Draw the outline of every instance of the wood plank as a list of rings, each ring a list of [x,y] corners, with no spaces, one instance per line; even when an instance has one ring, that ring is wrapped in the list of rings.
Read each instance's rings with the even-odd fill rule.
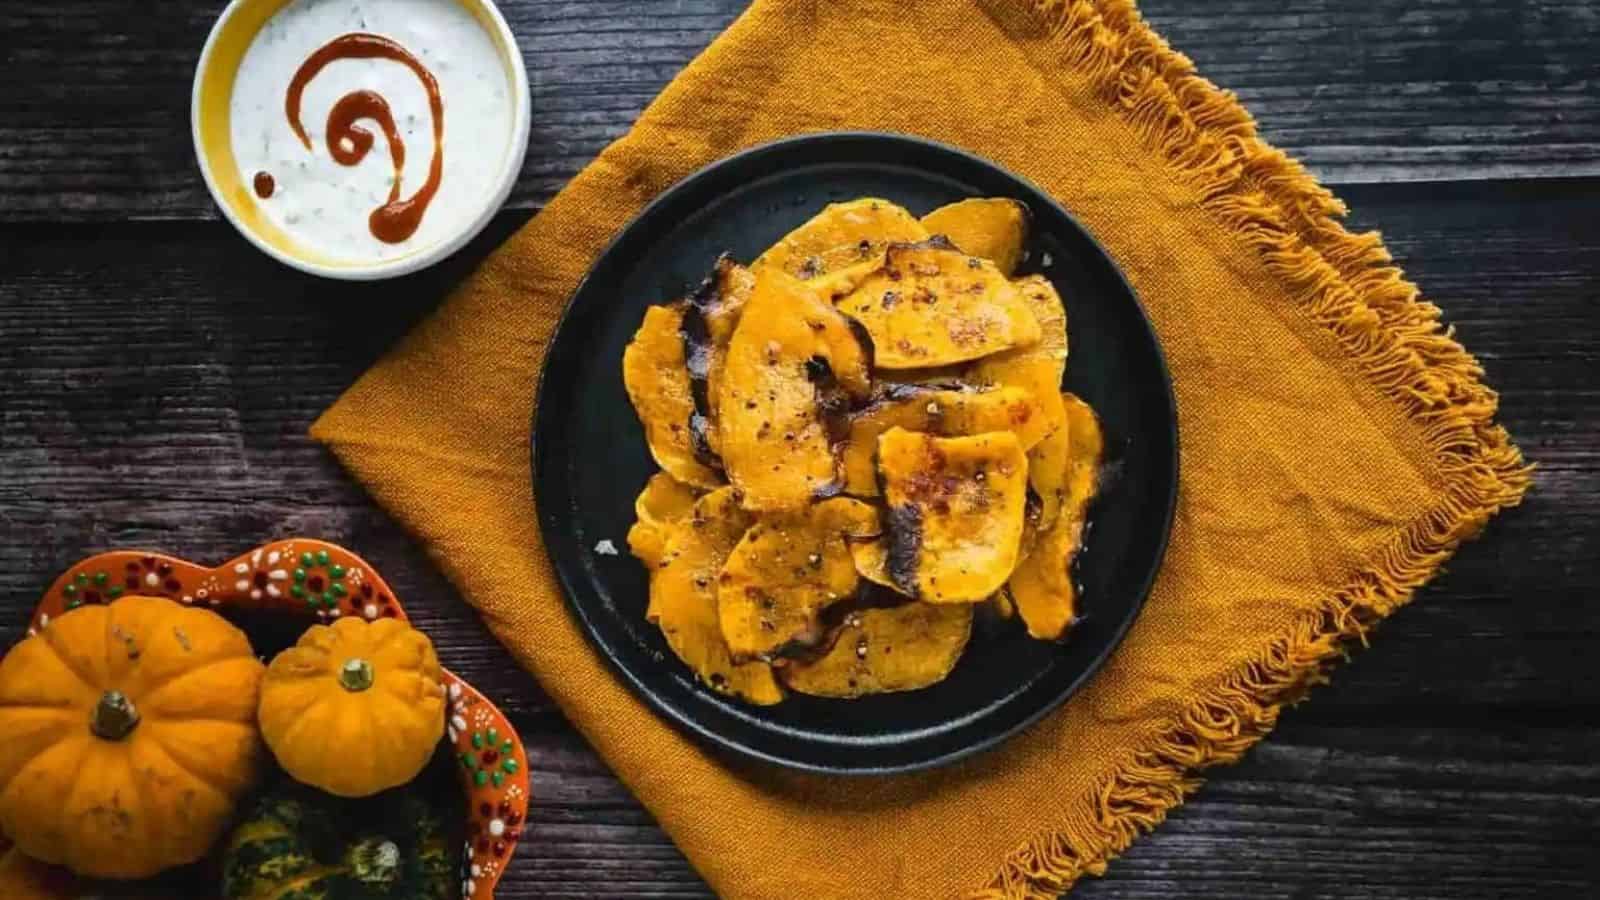
[[[1200,897],[1205,898],[1393,898],[1403,900],[1586,896],[1599,883],[1591,852],[1600,833],[1600,735],[1592,728],[1517,728],[1488,723],[1453,730],[1399,725],[1378,731],[1316,726],[1313,704],[1287,714],[1279,731],[1238,766],[1217,771],[1197,799],[1176,812],[1159,830],[1141,840],[1102,880],[1086,882],[1073,897],[1106,898]]]
[[[1600,24],[1594,4],[1585,0],[1504,3],[1493,0],[1382,0],[1378,2],[1239,0],[1198,4],[1181,0],[1139,0],[1145,16],[1211,80],[1237,93],[1259,122],[1267,139],[1303,160],[1328,183],[1600,175],[1600,111],[1594,103],[1600,60],[1592,51]]]
[[[1142,7],[1153,23],[1215,81],[1240,93],[1270,140],[1302,159],[1330,183],[1600,174],[1600,105],[1595,104],[1600,17],[1586,0],[1498,3],[1493,0],[1370,0],[1285,4],[1276,0],[1145,0]],[[125,0],[65,0],[0,4],[0,40],[8,64],[0,69],[0,221],[107,220],[130,218],[211,218],[216,214],[194,165],[187,120],[190,82],[201,45],[220,4],[145,3],[131,16]],[[745,7],[747,0],[655,0],[594,2],[507,0],[501,4],[520,40],[533,90],[534,114],[530,152],[510,205],[521,210],[542,204],[607,143],[624,132],[651,97]]]

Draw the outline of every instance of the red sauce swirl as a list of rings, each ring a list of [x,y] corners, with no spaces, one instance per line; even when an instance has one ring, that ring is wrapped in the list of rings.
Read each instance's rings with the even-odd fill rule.
[[[375,121],[382,130],[389,148],[394,175],[387,201],[369,214],[369,229],[374,237],[387,243],[400,243],[415,234],[425,212],[437,192],[442,178],[444,110],[438,83],[430,71],[403,46],[386,37],[368,33],[349,33],[334,39],[311,54],[293,74],[285,99],[285,112],[292,129],[307,150],[313,149],[300,117],[301,100],[306,85],[327,65],[339,59],[387,59],[403,64],[416,74],[426,91],[432,116],[434,145],[428,176],[423,185],[409,198],[400,197],[405,148],[387,101],[378,93],[363,88],[343,95],[330,109],[326,131],[327,150],[335,161],[351,167],[363,160],[376,141],[373,132],[355,123],[362,118]]]

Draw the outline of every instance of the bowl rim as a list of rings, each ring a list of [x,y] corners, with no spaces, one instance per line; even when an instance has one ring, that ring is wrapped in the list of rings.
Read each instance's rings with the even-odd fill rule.
[[[191,139],[196,161],[213,202],[235,229],[258,249],[287,266],[321,277],[349,281],[370,281],[396,277],[420,271],[454,254],[482,231],[503,206],[520,176],[531,134],[531,91],[521,50],[510,27],[494,0],[451,0],[463,6],[479,5],[484,15],[475,17],[481,25],[491,23],[499,41],[511,86],[513,113],[509,151],[504,157],[492,191],[484,196],[480,209],[451,236],[404,256],[368,263],[333,265],[296,256],[266,241],[237,214],[222,192],[205,149],[201,129],[201,101],[206,73],[219,38],[228,22],[244,8],[265,0],[231,0],[213,24],[197,61],[191,87],[190,120]]]

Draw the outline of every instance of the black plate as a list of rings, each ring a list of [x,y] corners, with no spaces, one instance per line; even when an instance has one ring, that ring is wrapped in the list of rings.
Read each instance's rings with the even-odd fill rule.
[[[545,543],[575,615],[620,676],[663,717],[711,745],[784,766],[837,773],[878,773],[934,766],[994,745],[1060,704],[1099,666],[1136,618],[1164,553],[1176,496],[1177,442],[1174,398],[1160,347],[1130,287],[1091,236],[1043,192],[992,164],[953,148],[903,136],[853,133],[805,136],[761,146],[708,166],[672,188],[647,207],[604,252],[574,295],[549,349],[533,427],[533,475]],[[917,214],[968,196],[1006,196],[1025,202],[1034,216],[1025,273],[1041,271],[1055,283],[1066,303],[1072,349],[1065,386],[1088,401],[1102,418],[1107,441],[1107,477],[1078,570],[1086,619],[1063,646],[1029,640],[1014,620],[979,627],[949,678],[927,690],[844,701],[794,696],[775,707],[753,707],[702,688],[645,619],[647,572],[626,550],[634,497],[655,468],[621,381],[621,357],[648,304],[675,299],[700,280],[723,250],[746,262],[830,202],[868,195],[891,199]],[[596,545],[609,539],[621,555],[599,554]]]

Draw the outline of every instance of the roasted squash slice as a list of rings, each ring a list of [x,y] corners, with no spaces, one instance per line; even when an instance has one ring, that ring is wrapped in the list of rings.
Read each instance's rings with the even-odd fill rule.
[[[860,577],[872,583],[901,593],[901,589],[889,575],[888,566],[888,545],[886,537],[881,536],[873,539],[848,541],[848,546],[857,572]]]
[[[857,572],[864,580],[903,596],[907,596],[903,590],[890,576],[888,566],[888,539],[881,536],[872,539],[848,541],[849,547]],[[1025,558],[1037,539],[1038,534],[1030,519],[1025,519],[1024,535],[1019,552],[1019,559]],[[1010,618],[1013,610],[1005,591],[999,591],[991,596],[990,601],[995,604],[997,612],[1004,618]]]
[[[878,461],[888,507],[888,573],[899,589],[910,596],[934,603],[972,603],[982,601],[1005,584],[1017,562],[1025,523],[1028,459],[1015,433],[991,432],[967,437],[941,438],[894,427],[879,438]]]
[[[1028,451],[1030,488],[1039,501],[1038,527],[1042,530],[1049,530],[1058,518],[1066,493],[1070,459],[1070,423],[1063,409],[1063,422],[1043,440]]]
[[[716,407],[717,390],[726,359],[726,351],[744,306],[753,290],[755,275],[724,253],[715,263],[713,270],[687,299],[681,330],[695,411],[690,421],[691,439],[702,461],[720,466]]]
[[[644,320],[624,353],[623,370],[625,388],[644,427],[647,444],[658,465],[678,480],[696,486],[710,489],[722,483],[721,477],[697,455],[690,431],[690,420],[695,411],[680,329],[682,321],[682,308],[675,306],[652,306],[647,309]]]
[[[718,382],[718,445],[728,478],[739,491],[746,508],[757,511],[797,510],[815,499],[839,493],[843,489],[835,446],[842,442],[848,410],[854,398],[865,398],[869,387],[870,349],[836,310],[804,284],[774,269],[760,273],[728,347],[724,371]]]
[[[868,197],[829,205],[821,212],[791,232],[757,258],[752,269],[775,268],[809,282],[828,299],[847,293],[881,264],[887,245],[894,242],[912,242],[926,239],[929,235],[917,219],[903,208],[886,200]]]
[[[1068,446],[1065,490],[1060,512],[1052,526],[1042,532],[1028,556],[1019,565],[1009,581],[1009,591],[1030,635],[1038,639],[1053,640],[1063,637],[1076,618],[1076,588],[1072,579],[1072,565],[1080,547],[1088,508],[1098,489],[1098,470],[1103,448],[1102,432],[1092,409],[1080,399],[1067,393],[1066,398]]]
[[[1029,210],[1022,202],[1007,198],[971,198],[943,206],[922,217],[921,222],[931,235],[944,235],[963,252],[990,260],[1003,275],[1011,277],[1022,258],[1030,222]]]
[[[653,570],[665,562],[666,546],[672,527],[689,516],[698,497],[697,491],[664,472],[656,472],[649,480],[635,501],[636,520],[629,531],[627,539],[633,554]]]
[[[964,604],[944,605],[910,602],[886,608],[872,608],[850,613],[829,652],[814,661],[793,663],[778,670],[784,683],[797,692],[821,697],[850,698],[871,694],[922,689],[943,680],[956,665],[970,637],[974,606]]]
[[[1040,327],[1019,290],[988,261],[962,253],[942,237],[921,242],[891,244],[886,252],[883,267],[862,281],[858,288],[838,301],[839,310],[863,324],[875,346],[875,366],[886,369],[926,368],[973,360],[1013,348],[1033,345],[1040,340]]]
[[[888,562],[889,542],[886,535],[873,538],[847,541],[858,574],[866,581],[904,596],[908,596],[889,574]],[[1025,558],[1038,537],[1036,507],[1031,496],[1025,510],[1024,535],[1020,545],[1019,559]],[[1005,591],[999,591],[990,598],[1003,618],[1010,618],[1013,610]]]
[[[653,569],[665,564],[670,529],[639,520],[634,522],[627,533],[627,540],[631,553],[648,568]]]
[[[730,255],[724,253],[716,260],[712,271],[702,283],[688,298],[689,305],[701,314],[713,343],[725,346],[732,336],[745,304],[754,288],[755,277],[752,271],[736,262]]]
[[[1047,426],[1038,402],[1025,389],[1007,386],[981,390],[935,388],[922,385],[895,385],[884,391],[877,400],[851,416],[848,437],[842,454],[846,493],[858,496],[877,496],[879,491],[875,458],[879,436],[893,426],[947,437],[995,431],[1013,431],[1027,450],[1046,436]]]
[[[1067,326],[1064,306],[1052,283],[1041,276],[1036,275],[1014,282],[1041,327],[1041,337],[1038,343],[1026,348],[1012,350],[980,361],[974,365],[968,377],[976,384],[1007,385],[1022,388],[1036,398],[1041,409],[1040,424],[1050,433],[1066,425],[1066,413],[1059,398],[1068,352]],[[1067,436],[1063,433],[1049,436],[1029,449],[1030,479],[1042,502],[1040,526],[1047,529],[1054,521],[1060,506],[1060,493],[1064,475]]]
[[[717,596],[722,635],[735,659],[772,659],[799,654],[820,644],[827,635],[821,615],[827,607],[854,597],[859,581],[846,538],[865,538],[879,532],[879,513],[870,506],[847,498],[834,498],[795,513],[762,517],[752,525],[730,554],[720,576]]]
[[[888,567],[888,540],[881,536],[873,539],[849,541],[849,546],[857,572],[863,579],[878,587],[889,590],[900,596],[907,596],[899,585],[890,577]],[[995,593],[989,599],[999,617],[1007,619],[1012,617],[1014,610],[1007,592],[1003,590]],[[1029,536],[1025,535],[1019,556],[1024,559],[1032,542]],[[963,604],[944,604],[950,606],[960,606]]]
[[[663,564],[651,571],[647,619],[660,627],[672,651],[711,689],[763,706],[782,701],[784,695],[768,665],[759,661],[735,663],[722,636],[717,607],[717,579],[727,559],[751,523],[751,516],[741,508],[731,487],[722,488],[700,497],[687,517],[670,525]]]

